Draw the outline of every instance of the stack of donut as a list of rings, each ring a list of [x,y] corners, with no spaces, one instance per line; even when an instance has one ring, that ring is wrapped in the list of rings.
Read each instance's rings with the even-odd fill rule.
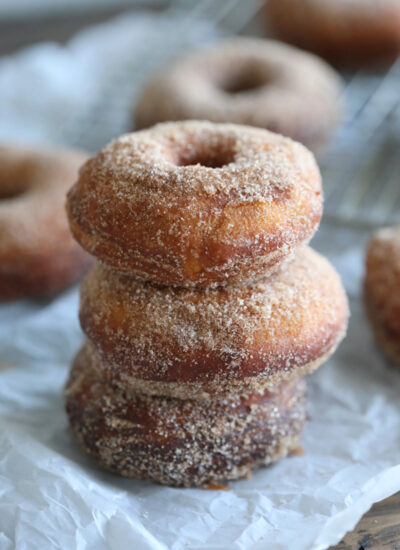
[[[118,138],[82,167],[78,181],[69,193],[67,208],[72,232],[79,243],[99,260],[82,284],[80,318],[87,340],[75,360],[66,390],[67,410],[73,428],[84,449],[104,467],[125,476],[141,478],[176,486],[193,486],[246,476],[255,465],[268,464],[298,448],[305,417],[305,387],[303,378],[327,360],[345,334],[348,312],[346,297],[337,274],[326,260],[306,245],[318,227],[322,211],[321,178],[313,156],[304,146],[266,130],[231,124],[187,121],[163,124]]]

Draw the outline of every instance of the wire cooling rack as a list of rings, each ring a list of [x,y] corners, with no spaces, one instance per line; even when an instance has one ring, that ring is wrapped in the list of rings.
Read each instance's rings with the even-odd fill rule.
[[[324,156],[319,159],[324,181],[325,195],[325,217],[346,223],[370,227],[400,222],[400,134],[399,130],[400,78],[400,62],[395,62],[389,70],[383,73],[374,73],[362,70],[352,75],[344,75],[346,84],[343,95],[344,114],[342,122]],[[228,35],[240,33],[260,19],[261,0],[201,0],[176,0],[166,9],[166,15],[175,21],[174,32],[162,37],[162,47],[143,43],[143,49],[134,56],[128,56],[113,68],[108,81],[98,93],[97,99],[85,113],[82,120],[67,122],[63,128],[64,142],[92,150],[97,150],[113,137],[130,129],[130,112],[135,99],[145,81],[154,70],[186,48],[193,25],[203,21],[214,25]]]
[[[350,78],[344,92],[343,100],[345,112],[344,119],[321,163],[325,189],[326,215],[344,222],[372,227],[400,223],[400,135],[399,131],[400,83],[400,63],[398,59],[388,71],[382,74],[373,74],[363,71],[358,72]]]
[[[260,8],[260,0],[203,0],[199,2],[195,0],[174,0],[163,13],[164,20],[173,23],[170,27],[166,25],[162,36],[158,37],[156,44],[145,40],[132,56],[128,53],[120,58],[118,64],[108,68],[108,77],[96,92],[95,98],[91,98],[85,111],[80,118],[73,117],[64,121],[59,131],[63,143],[95,152],[111,139],[125,132],[132,130],[132,106],[142,87],[152,72],[193,45],[191,38],[194,29],[196,29],[196,40],[201,43],[203,31],[205,41],[209,39],[210,29],[214,28],[219,30],[218,34],[235,35],[255,16]]]

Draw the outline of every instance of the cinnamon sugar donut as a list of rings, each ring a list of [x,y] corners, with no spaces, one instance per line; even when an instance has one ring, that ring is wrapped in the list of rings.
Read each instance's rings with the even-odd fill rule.
[[[66,390],[66,406],[72,428],[85,451],[99,462],[101,466],[123,476],[145,479],[173,486],[197,486],[215,481],[234,479],[245,476],[257,465],[267,465],[297,448],[305,419],[305,386],[303,381],[295,378],[281,384],[271,392],[202,404],[195,401],[146,396],[120,390],[101,378],[85,353],[81,352],[76,358]]]
[[[80,277],[92,262],[87,254],[77,244],[70,233],[64,207],[66,193],[76,178],[79,166],[87,159],[82,152],[63,150],[33,150],[20,147],[0,146],[0,300],[9,300],[53,293],[59,291]]]
[[[365,286],[364,286],[367,311],[378,343],[389,358],[400,367],[400,227],[379,230],[370,241],[367,248]]]
[[[395,59],[400,52],[400,3],[396,0],[268,0],[266,6],[269,27],[275,36],[298,46],[312,51],[332,61],[350,64]]]
[[[339,278],[327,260],[308,247],[298,252],[295,259],[271,277],[243,286],[212,289],[193,289],[161,287],[139,282],[117,274],[99,263],[90,271],[82,283],[80,317],[82,328],[92,343],[86,345],[96,367],[125,388],[132,388],[141,393],[199,399],[232,393],[256,392],[275,385],[295,372],[302,376],[318,367],[334,350],[344,335],[348,313],[346,297]]]
[[[311,153],[300,144],[267,131],[244,126],[189,121],[157,125],[151,129],[123,136],[109,145],[82,167],[78,182],[69,193],[67,206],[72,232],[82,246],[113,269],[161,284],[183,286],[209,286],[243,282],[271,273],[302,244],[308,242],[318,226],[322,211],[322,194],[319,170]]]
[[[340,77],[325,62],[311,55],[275,41],[258,39],[238,38],[234,40],[191,53],[169,65],[147,84],[141,94],[135,112],[135,126],[138,130],[163,121],[194,119],[243,124],[264,128],[290,137],[301,142],[314,151],[319,150],[326,142],[340,118],[340,104],[339,97],[341,89]]]

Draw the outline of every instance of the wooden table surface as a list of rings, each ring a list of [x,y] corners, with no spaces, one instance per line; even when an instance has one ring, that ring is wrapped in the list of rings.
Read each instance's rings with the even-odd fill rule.
[[[374,505],[371,509],[360,521],[354,530],[346,535],[342,542],[329,550],[366,550],[370,549],[377,550],[400,550],[400,493],[397,494]]]

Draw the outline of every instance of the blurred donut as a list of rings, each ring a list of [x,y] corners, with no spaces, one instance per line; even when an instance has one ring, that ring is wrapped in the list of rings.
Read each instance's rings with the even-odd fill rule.
[[[341,84],[339,76],[323,61],[311,55],[275,41],[258,39],[238,38],[234,40],[191,53],[169,65],[152,79],[143,89],[135,110],[135,127],[139,129],[148,127],[158,122],[193,119],[242,124],[264,128],[290,137],[303,143],[312,150],[319,150],[327,141],[340,117],[340,98]]]
[[[367,311],[378,343],[387,356],[395,363],[400,366],[400,236],[400,227],[382,229],[376,232],[368,244],[366,262],[366,272],[364,286],[364,294]]]
[[[79,278],[88,268],[92,261],[87,253],[82,250],[74,240],[70,232],[64,206],[66,192],[76,179],[79,167],[87,158],[83,152],[52,149],[33,150],[26,148],[10,146],[0,146],[0,300],[9,300],[51,294],[59,291]]]
[[[243,126],[189,121],[158,125],[151,129],[123,136],[109,145],[84,165],[77,183],[69,193],[67,206],[72,232],[82,246],[113,269],[160,284],[182,286],[214,286],[247,281],[271,273],[301,245],[309,241],[318,226],[322,212],[322,194],[319,170],[311,153],[300,144],[267,131]]]
[[[374,62],[395,59],[400,52],[400,3],[396,0],[267,0],[266,9],[269,28],[276,37],[289,42],[304,49],[310,50],[334,62],[349,64]]]
[[[225,400],[212,401],[206,405],[195,401],[146,396],[122,391],[100,377],[83,350],[77,357],[66,388],[66,406],[72,428],[86,453],[92,456],[101,466],[122,476],[139,478],[175,486],[196,486],[221,480],[235,479],[247,475],[254,466],[268,464],[282,457],[299,446],[300,434],[305,421],[305,386],[303,381],[295,379],[282,383],[271,392]]]
[[[92,362],[123,387],[144,393],[186,398],[206,398],[229,393],[256,392],[275,385],[295,372],[302,376],[316,369],[334,350],[344,335],[347,322],[348,308],[345,294],[338,276],[327,260],[308,247],[298,252],[293,261],[271,277],[244,286],[213,289],[192,289],[161,287],[145,284],[117,274],[97,263],[82,283],[80,317],[82,327],[96,351],[88,351],[99,356]]]

